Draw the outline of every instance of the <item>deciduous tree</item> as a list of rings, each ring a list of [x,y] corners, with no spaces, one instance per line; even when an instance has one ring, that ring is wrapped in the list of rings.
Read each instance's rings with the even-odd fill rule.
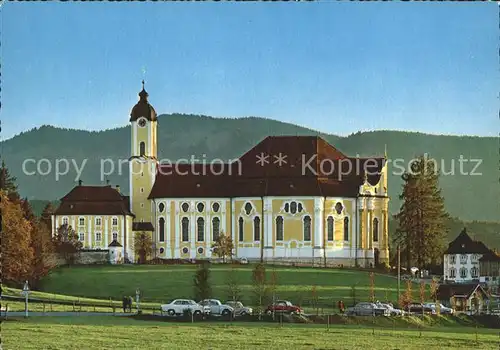
[[[28,280],[30,276],[33,257],[33,251],[30,245],[30,238],[31,224],[25,219],[19,203],[12,202],[8,197],[7,193],[0,189],[0,211],[2,215],[2,252],[1,256],[2,268],[2,282],[8,285],[21,287],[25,280]]]
[[[153,249],[153,245],[150,233],[142,232],[137,232],[134,238],[134,250],[137,255],[137,262],[140,264],[145,264],[150,256],[152,255]]]
[[[56,262],[54,258],[54,246],[52,240],[50,230],[42,220],[35,219],[35,223],[32,223],[31,237],[31,241],[30,243],[33,250],[33,256],[30,285],[36,288],[42,278],[46,276],[50,271],[50,270],[56,266]]]
[[[222,259],[224,263],[226,262],[226,258],[231,258],[233,254],[234,245],[231,236],[227,235],[223,232],[221,232],[214,242],[212,244],[212,252],[217,256]]]
[[[56,235],[52,239],[53,244],[55,252],[62,258],[64,259],[66,263],[70,265],[74,263],[76,258],[83,246],[82,242],[80,242],[77,234],[72,227],[67,224],[62,224],[58,229]]]
[[[200,265],[195,274],[193,282],[194,292],[194,297],[196,301],[200,301],[211,297],[212,293],[210,282],[210,272],[209,263],[204,262]]]
[[[260,318],[263,311],[263,307],[267,300],[268,295],[267,294],[268,290],[266,287],[267,278],[266,280],[266,269],[263,264],[259,263],[254,268],[252,272],[252,281],[253,289],[254,303],[257,307],[257,310],[256,310]]]
[[[241,294],[240,281],[238,277],[238,272],[233,266],[229,271],[227,275],[226,280],[227,294],[229,299],[233,301],[237,301],[241,299]]]

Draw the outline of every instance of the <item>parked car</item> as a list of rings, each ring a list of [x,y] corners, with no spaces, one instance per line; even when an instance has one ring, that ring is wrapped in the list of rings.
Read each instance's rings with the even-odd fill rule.
[[[386,308],[370,302],[362,302],[357,304],[353,307],[348,308],[346,311],[346,315],[351,316],[391,316],[390,310]]]
[[[249,263],[247,258],[243,257],[240,259],[240,264],[247,265]]]
[[[220,300],[214,299],[206,299],[201,301],[200,300],[199,304],[205,307],[208,307],[211,315],[220,316],[226,316],[234,313],[234,308],[231,306],[224,304],[222,304]]]
[[[299,314],[303,312],[303,310],[299,307],[294,305],[289,301],[283,300],[279,300],[277,301],[276,301],[272,304],[268,306],[266,310],[266,314],[272,314],[273,312],[278,313],[290,313],[288,314],[294,313]]]
[[[435,309],[433,309],[423,304],[417,303],[411,303],[405,307],[404,310],[410,314],[423,314],[421,313],[430,314],[434,314],[436,313]]]
[[[388,310],[389,310],[391,316],[400,316],[405,314],[406,313],[402,310],[394,308],[392,304],[386,303],[376,303],[377,306],[380,307],[384,308]]]
[[[433,310],[434,311],[433,314],[436,314],[437,312],[437,305],[439,305],[439,312],[442,314],[447,314],[449,315],[454,314],[454,310],[439,303],[425,303],[424,306]]]
[[[241,302],[237,301],[228,301],[226,304],[232,307],[233,307],[235,316],[242,316],[251,315],[254,313],[253,312],[252,308],[248,307],[245,307]]]
[[[189,310],[196,316],[210,313],[210,307],[205,307],[197,303],[193,300],[185,299],[176,299],[169,303],[170,304],[165,304],[161,305],[162,312],[166,312],[169,316],[182,315],[185,310]]]

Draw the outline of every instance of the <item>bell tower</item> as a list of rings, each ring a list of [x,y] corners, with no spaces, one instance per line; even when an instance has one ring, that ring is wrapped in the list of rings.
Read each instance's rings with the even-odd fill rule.
[[[131,130],[131,155],[129,159],[130,203],[130,209],[136,216],[134,222],[152,223],[152,213],[151,202],[148,198],[155,180],[156,169],[157,165],[157,116],[155,111],[148,101],[148,94],[144,87],[144,81],[142,81],[142,89],[139,93],[139,101],[132,109],[130,116]]]

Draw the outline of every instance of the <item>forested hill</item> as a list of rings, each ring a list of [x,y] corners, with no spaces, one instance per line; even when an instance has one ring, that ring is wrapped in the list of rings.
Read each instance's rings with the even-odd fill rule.
[[[291,124],[260,118],[223,119],[203,116],[173,114],[159,116],[158,131],[159,157],[172,160],[194,156],[230,160],[238,157],[269,135],[320,135],[345,154],[355,156],[383,155],[386,144],[389,160],[404,165],[417,155],[426,153],[435,158],[446,173],[456,172],[451,175],[442,175],[440,180],[448,211],[453,215],[465,220],[500,221],[500,187],[498,183],[498,140],[493,137],[480,137],[433,135],[412,132],[388,131],[359,132],[346,137],[321,133]],[[96,132],[62,129],[49,126],[43,126],[23,133],[3,142],[1,146],[2,155],[11,172],[17,179],[21,194],[31,199],[57,200],[68,192],[77,182],[74,166],[67,174],[56,181],[54,171],[47,175],[27,175],[23,173],[22,166],[23,160],[31,158],[37,160],[44,158],[51,160],[53,166],[56,159],[66,158],[81,166],[83,159],[87,159],[82,178],[85,184],[105,184],[100,178],[100,162],[104,157],[113,160],[115,165],[115,173],[107,177],[112,184],[119,184],[124,192],[128,192],[128,168],[124,165],[119,173],[118,160],[130,157],[130,128],[126,127]],[[394,214],[401,204],[398,198],[402,184],[399,174],[391,174],[389,178],[389,191],[391,196],[390,209]],[[467,160],[475,159],[481,160],[481,165],[474,171],[483,175],[466,175],[473,170],[476,162],[464,161],[460,172],[460,156]],[[389,172],[397,172],[398,168],[390,164]],[[27,170],[32,171],[34,167],[31,163]],[[42,170],[46,170],[47,164],[42,164]]]

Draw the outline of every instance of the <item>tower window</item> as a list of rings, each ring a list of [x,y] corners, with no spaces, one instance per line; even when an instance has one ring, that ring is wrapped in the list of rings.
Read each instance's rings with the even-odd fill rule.
[[[327,240],[330,241],[334,241],[334,220],[332,216],[329,216],[327,220]]]
[[[303,220],[303,240],[306,241],[311,241],[311,217],[309,216],[305,216]]]
[[[278,216],[276,219],[276,241],[283,241],[284,237],[284,225],[283,218],[282,216]]]
[[[145,156],[145,144],[144,142],[140,142],[140,155],[141,157]]]
[[[378,242],[379,238],[379,222],[377,218],[374,218],[373,221],[373,240],[374,242]]]
[[[255,217],[254,220],[254,241],[260,241],[260,219],[259,217]]]
[[[188,242],[189,240],[189,219],[185,217],[182,220],[182,241],[184,242]]]

